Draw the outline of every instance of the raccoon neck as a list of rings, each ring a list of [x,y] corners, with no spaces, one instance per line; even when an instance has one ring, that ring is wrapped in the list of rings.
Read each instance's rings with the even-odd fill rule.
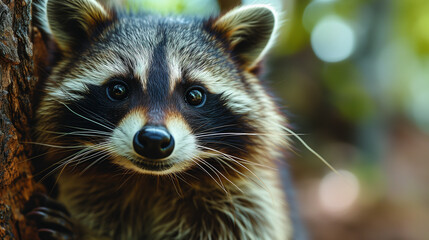
[[[74,216],[85,226],[100,235],[110,235],[109,230],[114,229],[124,234],[128,233],[133,235],[118,236],[118,239],[140,239],[135,236],[155,236],[152,231],[165,233],[171,231],[172,226],[191,226],[201,224],[205,227],[219,228],[218,224],[225,224],[229,228],[236,225],[232,238],[231,235],[219,236],[219,239],[235,239],[237,235],[241,239],[246,238],[245,231],[251,228],[262,228],[258,231],[268,234],[262,239],[277,239],[277,237],[269,235],[273,232],[287,231],[280,228],[275,231],[266,231],[277,226],[289,226],[289,224],[279,224],[278,221],[289,221],[285,217],[286,207],[283,194],[279,188],[280,184],[275,173],[268,171],[255,172],[259,177],[261,182],[250,180],[246,178],[234,179],[234,184],[224,181],[220,186],[214,182],[215,176],[210,183],[202,181],[199,185],[195,182],[185,183],[184,180],[165,177],[128,175],[107,177],[81,176],[77,174],[64,173],[60,178],[60,201],[64,202]],[[261,185],[276,186],[268,189]],[[198,239],[195,235],[185,239]],[[228,234],[228,230],[221,234]],[[173,232],[171,237],[175,236]]]

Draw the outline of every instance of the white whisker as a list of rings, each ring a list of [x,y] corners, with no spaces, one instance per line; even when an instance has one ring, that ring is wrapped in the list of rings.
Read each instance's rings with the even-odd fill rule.
[[[264,186],[261,186],[265,188],[265,189],[269,191],[269,189],[263,181],[252,171],[247,167],[238,161],[232,158],[227,154],[217,150],[210,148],[202,146],[200,146],[198,147],[204,148],[208,150],[210,150],[218,153],[230,160],[236,163],[245,169],[259,180],[259,182]]]
[[[92,119],[86,117],[78,113],[73,110],[68,106],[64,103],[60,101],[57,101],[66,107],[69,111],[78,116],[88,121],[103,127],[112,131],[115,130],[111,127],[109,127]]]
[[[193,159],[191,159],[195,164],[201,168],[204,172],[208,174],[211,179],[213,179],[214,182],[224,191],[228,194],[228,193],[224,187],[208,172],[205,168],[198,163],[194,157]],[[196,158],[199,159],[200,161],[200,158]]]
[[[309,146],[308,145],[305,141],[294,132],[288,128],[286,127],[282,127],[284,130],[288,132],[301,142],[306,149],[308,150],[318,158],[327,166],[335,173],[338,175],[342,175],[330,164],[321,156]]]

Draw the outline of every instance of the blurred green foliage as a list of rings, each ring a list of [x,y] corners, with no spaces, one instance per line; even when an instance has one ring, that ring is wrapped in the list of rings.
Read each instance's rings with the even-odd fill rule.
[[[218,11],[218,6],[216,1],[210,0],[125,0],[125,5],[131,10],[137,10],[142,9],[146,11],[150,11],[165,15],[172,14],[184,14],[203,15],[207,15],[212,14]]]

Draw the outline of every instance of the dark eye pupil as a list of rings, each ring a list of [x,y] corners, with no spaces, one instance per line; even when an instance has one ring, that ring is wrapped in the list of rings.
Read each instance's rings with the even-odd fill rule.
[[[186,100],[188,104],[195,106],[201,105],[204,101],[204,94],[201,90],[197,89],[192,89],[188,91],[186,95]]]
[[[117,84],[111,85],[108,89],[108,93],[109,97],[115,100],[120,100],[124,99],[127,95],[127,88],[124,84],[120,83],[115,83]]]

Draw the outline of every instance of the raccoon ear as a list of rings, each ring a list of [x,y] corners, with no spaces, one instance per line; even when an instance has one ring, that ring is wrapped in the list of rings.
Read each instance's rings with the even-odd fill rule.
[[[213,24],[215,31],[220,32],[229,42],[232,52],[236,55],[246,68],[252,68],[258,63],[268,50],[274,39],[274,35],[277,25],[277,15],[275,10],[269,5],[257,4],[259,5],[251,5],[235,8],[219,18]]]
[[[95,0],[47,0],[46,8],[48,24],[53,36],[61,51],[68,53],[72,51],[88,39],[94,32],[98,26],[102,25],[111,20],[112,16],[100,3]]]

